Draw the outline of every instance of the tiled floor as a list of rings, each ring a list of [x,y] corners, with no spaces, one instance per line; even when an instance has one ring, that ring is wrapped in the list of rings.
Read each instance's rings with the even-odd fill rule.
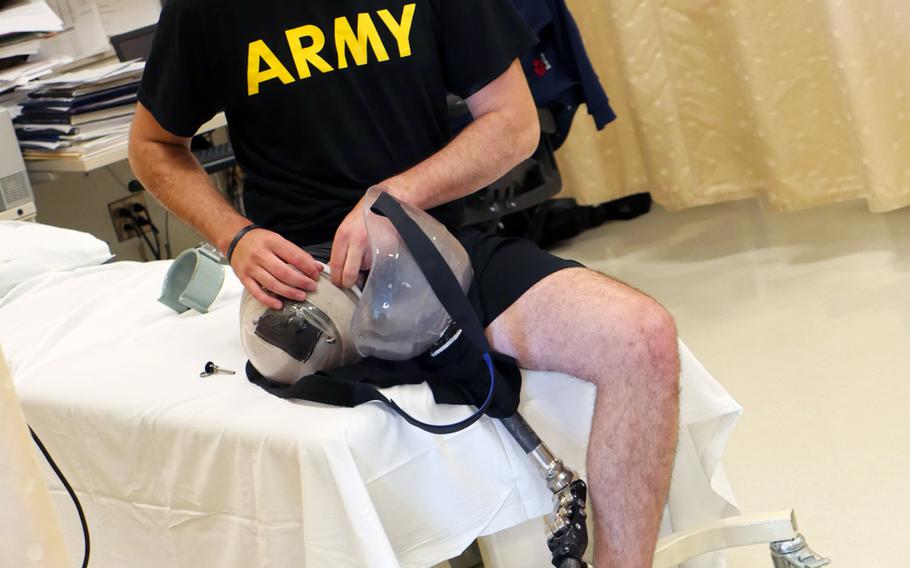
[[[902,518],[910,512],[910,210],[871,215],[862,203],[846,203],[789,214],[767,214],[755,200],[668,213],[660,209],[634,221],[610,224],[585,233],[557,250],[632,284],[659,299],[675,315],[682,337],[709,370],[746,409],[728,448],[724,463],[744,513],[793,507],[812,546],[833,559],[832,568],[900,568],[910,563],[910,533]],[[771,568],[765,547],[753,547],[728,553],[731,568]]]
[[[910,209],[871,215],[862,203],[846,203],[789,214],[765,213],[758,201],[746,201],[671,213],[659,210],[631,222],[611,224],[585,233],[559,250],[623,280],[658,298],[676,317],[681,336],[705,365],[746,409],[727,451],[725,466],[744,512],[795,507],[804,532],[816,550],[832,557],[834,567],[903,567],[910,561],[910,532],[902,517],[910,511]],[[764,547],[731,552],[730,565],[736,568],[771,568]]]

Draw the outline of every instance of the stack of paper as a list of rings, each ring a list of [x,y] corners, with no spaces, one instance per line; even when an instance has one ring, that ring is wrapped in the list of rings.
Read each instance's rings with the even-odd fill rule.
[[[103,65],[98,65],[36,81],[34,85],[51,89],[79,89],[86,92],[102,87],[110,86],[114,83],[138,82],[141,77],[145,65],[144,61],[116,62]]]
[[[5,69],[0,69],[0,94],[10,91],[15,88],[26,86],[29,82],[52,73],[56,69],[73,61],[72,57],[63,55],[65,56],[54,57],[21,64]]]
[[[38,87],[21,104],[22,112],[14,121],[17,135],[25,157],[30,159],[79,158],[126,143],[130,124],[134,113],[138,90],[144,66],[144,62],[127,62],[95,67],[36,81],[31,84]]]
[[[42,42],[39,55],[49,57],[64,55],[70,55],[77,61],[108,52],[112,53],[110,43],[103,27],[102,20],[95,0],[46,0],[64,22],[64,31]]]
[[[0,37],[14,34],[36,32],[60,32],[63,28],[63,22],[44,0],[15,0],[4,4],[0,11]]]
[[[38,53],[41,44],[40,42],[41,34],[25,33],[27,34],[12,34],[4,38],[0,38],[0,60],[8,60],[12,58],[25,57]]]
[[[0,93],[8,91],[45,72],[44,68],[35,73],[35,62],[29,62],[29,58],[37,54],[41,45],[39,40],[63,29],[63,22],[44,0],[14,0],[0,4]]]

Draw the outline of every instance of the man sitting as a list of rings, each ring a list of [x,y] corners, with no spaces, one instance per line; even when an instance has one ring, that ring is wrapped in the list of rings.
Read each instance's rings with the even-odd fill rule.
[[[268,306],[281,307],[281,297],[301,301],[313,290],[323,265],[306,250],[327,250],[333,282],[349,288],[370,262],[362,208],[365,189],[378,184],[399,200],[428,211],[459,237],[472,259],[486,333],[494,349],[515,358],[523,368],[564,372],[596,384],[597,396],[587,461],[588,480],[595,508],[596,567],[646,568],[651,563],[674,456],[678,415],[678,354],[674,321],[660,305],[646,295],[608,277],[541,250],[528,241],[501,238],[460,229],[464,197],[494,181],[532,153],[540,140],[536,110],[517,57],[535,44],[535,38],[507,0],[309,0],[289,3],[282,0],[173,0],[164,8],[143,81],[130,144],[130,162],[138,178],[166,207],[225,252],[237,234],[253,222],[262,227],[243,234],[232,253],[231,266],[249,293]],[[244,198],[246,217],[234,210],[214,187],[188,148],[198,127],[223,108],[236,155],[247,176]],[[450,91],[464,98],[476,120],[453,138],[448,129],[446,96]]]

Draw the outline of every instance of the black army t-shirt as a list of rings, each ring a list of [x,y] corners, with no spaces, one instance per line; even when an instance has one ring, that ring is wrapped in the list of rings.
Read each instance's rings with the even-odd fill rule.
[[[515,58],[535,44],[535,38],[508,0],[171,0],[162,13],[138,98],[172,135],[190,136],[220,109],[225,111],[235,155],[247,175],[244,199],[248,217],[302,245],[331,240],[339,223],[371,185],[402,172],[441,149],[450,139],[446,102],[446,92],[468,97],[504,72]],[[453,229],[464,215],[459,201],[433,209],[432,213]]]

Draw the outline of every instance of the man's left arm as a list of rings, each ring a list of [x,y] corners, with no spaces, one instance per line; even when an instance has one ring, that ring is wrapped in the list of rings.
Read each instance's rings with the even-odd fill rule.
[[[503,74],[465,100],[475,120],[441,150],[408,170],[384,181],[380,185],[396,198],[421,209],[428,209],[470,194],[497,180],[519,163],[531,155],[537,147],[540,134],[536,107],[520,65],[517,60]],[[333,282],[349,288],[356,280],[361,269],[369,265],[369,245],[363,219],[362,200],[343,221],[336,232],[329,264]]]

